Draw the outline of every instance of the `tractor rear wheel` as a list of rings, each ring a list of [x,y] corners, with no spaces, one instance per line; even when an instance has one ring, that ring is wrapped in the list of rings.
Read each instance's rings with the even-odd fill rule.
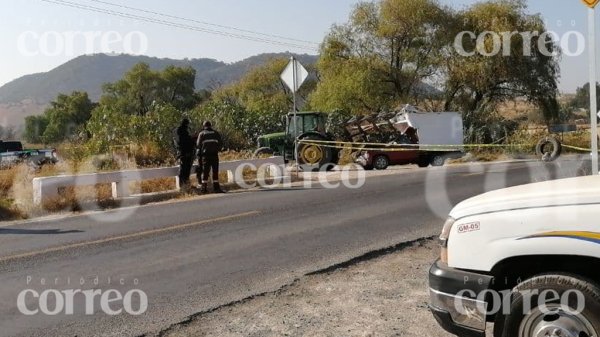
[[[298,164],[302,167],[304,171],[318,171],[322,167],[332,163],[334,154],[332,148],[324,146],[323,144],[315,143],[311,143],[310,140],[319,141],[327,140],[324,137],[316,135],[309,135],[300,140],[305,141],[307,143],[301,142],[298,146]]]

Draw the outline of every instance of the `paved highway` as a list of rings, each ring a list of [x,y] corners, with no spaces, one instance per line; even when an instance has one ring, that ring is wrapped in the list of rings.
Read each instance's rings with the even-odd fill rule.
[[[129,336],[154,335],[191,315],[257,294],[275,290],[306,274],[340,263],[374,250],[438,233],[445,213],[451,205],[488,189],[574,175],[580,163],[573,161],[546,166],[538,163],[519,163],[422,169],[398,168],[393,174],[368,178],[361,188],[290,188],[237,193],[143,206],[102,213],[92,213],[55,219],[37,220],[0,227],[0,336]],[[134,288],[147,294],[148,310],[142,315],[109,315],[102,310],[99,297],[92,301],[83,296],[74,296],[73,313],[23,315],[17,306],[19,294],[28,289],[49,295],[47,308],[30,292],[24,298],[25,310],[44,309],[51,312],[56,308],[55,292],[71,289],[106,291],[113,288],[123,295]],[[114,301],[111,309],[123,308],[122,302]]]

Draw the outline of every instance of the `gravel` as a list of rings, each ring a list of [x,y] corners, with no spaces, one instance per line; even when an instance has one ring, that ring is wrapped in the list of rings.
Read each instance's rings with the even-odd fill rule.
[[[330,272],[307,276],[276,292],[256,297],[200,315],[188,322],[171,329],[164,335],[170,337],[199,336],[364,336],[452,337],[438,326],[427,307],[428,297],[427,274],[429,267],[439,254],[437,244],[432,240],[425,240],[399,251]]]

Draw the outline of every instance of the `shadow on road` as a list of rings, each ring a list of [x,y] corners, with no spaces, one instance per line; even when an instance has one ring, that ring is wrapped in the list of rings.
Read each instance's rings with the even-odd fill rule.
[[[0,235],[5,235],[9,234],[16,235],[58,235],[76,233],[81,233],[84,231],[78,230],[72,230],[50,229],[43,229],[38,230],[34,229],[20,229],[4,228],[0,228]]]

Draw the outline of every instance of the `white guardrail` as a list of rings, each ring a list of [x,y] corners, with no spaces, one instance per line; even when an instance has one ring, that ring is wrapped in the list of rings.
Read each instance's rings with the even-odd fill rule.
[[[74,175],[66,175],[49,177],[33,178],[33,199],[35,205],[40,205],[46,200],[58,197],[60,188],[75,186],[87,186],[99,184],[112,184],[112,194],[113,198],[122,198],[131,196],[131,192],[129,187],[129,183],[139,181],[162,178],[175,178],[176,188],[179,189],[179,167],[169,167],[165,168],[157,168],[134,170],[126,170],[114,172]],[[228,183],[234,183],[243,181],[243,168],[258,169],[266,169],[271,176],[279,177],[285,174],[283,157],[271,157],[272,158],[224,162],[220,162],[220,172],[226,171],[228,175]],[[192,170],[192,174],[195,172],[196,164]]]

